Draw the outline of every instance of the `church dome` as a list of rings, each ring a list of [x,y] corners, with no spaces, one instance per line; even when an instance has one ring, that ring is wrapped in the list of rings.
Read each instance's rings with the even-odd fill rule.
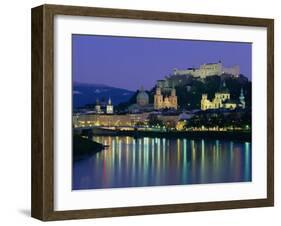
[[[148,104],[149,102],[149,96],[143,89],[142,87],[141,89],[137,95],[136,100],[137,100],[137,104],[140,106],[144,106]]]

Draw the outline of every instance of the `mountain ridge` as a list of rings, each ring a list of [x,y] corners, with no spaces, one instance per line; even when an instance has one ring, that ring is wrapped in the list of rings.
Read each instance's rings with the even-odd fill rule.
[[[72,93],[73,101],[73,107],[76,108],[84,107],[87,105],[93,105],[95,104],[97,99],[98,99],[103,102],[107,102],[110,97],[111,100],[113,105],[116,105],[122,102],[124,102],[128,101],[135,92],[126,89],[114,87],[102,84],[98,84],[90,83],[92,84],[77,82],[73,82],[73,89]]]

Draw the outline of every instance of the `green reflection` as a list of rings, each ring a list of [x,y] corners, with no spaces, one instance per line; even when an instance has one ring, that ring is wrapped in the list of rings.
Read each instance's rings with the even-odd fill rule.
[[[200,163],[201,167],[201,171],[200,169],[201,175],[200,173],[201,177],[200,175],[201,179],[201,181],[202,183],[205,179],[206,174],[205,169],[206,162],[205,161],[205,141],[203,140],[201,140],[201,165]]]
[[[132,175],[131,173],[132,180],[134,179],[136,171],[136,144],[135,139],[133,139],[132,144]]]
[[[162,171],[163,173],[166,169],[166,140],[164,137],[162,140],[163,144],[162,149],[162,158],[163,156],[162,164],[163,162],[162,167]]]
[[[251,162],[250,157],[250,143],[246,142],[245,143],[245,156],[244,171],[244,178],[245,180],[249,180],[250,178],[250,160]]]
[[[196,151],[195,142],[193,139],[191,142],[192,155],[191,158],[192,159],[191,164],[191,166],[192,178],[196,178]]]
[[[154,151],[155,147],[155,140],[153,137],[151,144],[151,153],[152,151],[151,156],[151,166],[152,176],[154,173],[154,166],[155,162],[154,164],[155,159],[154,154],[155,156],[155,149]]]
[[[177,167],[179,171],[181,157],[181,153],[180,150],[181,152],[180,145],[180,139],[177,139]]]
[[[149,141],[148,143],[149,139],[148,138],[144,138],[144,151],[143,155],[144,153],[143,169],[144,171],[143,176],[144,180],[143,181],[145,186],[147,183],[148,177],[147,173],[148,175],[148,145]]]
[[[187,141],[188,140],[184,139],[183,144],[183,157],[182,172],[183,172],[182,177],[182,183],[186,182],[187,180],[187,170],[188,172],[187,163]]]

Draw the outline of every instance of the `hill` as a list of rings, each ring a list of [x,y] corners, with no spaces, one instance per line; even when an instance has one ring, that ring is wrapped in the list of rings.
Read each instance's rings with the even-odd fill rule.
[[[251,106],[251,94],[252,90],[251,89],[252,83],[242,75],[237,78],[229,76],[219,76],[215,75],[205,78],[204,80],[191,77],[184,83],[175,86],[179,107],[182,109],[191,110],[196,109],[200,109],[201,99],[202,94],[204,93],[208,94],[208,98],[211,99],[214,97],[215,93],[219,91],[224,81],[226,86],[229,90],[232,100],[239,101],[239,99],[241,88],[243,88],[246,104],[246,106]],[[123,110],[132,104],[136,103],[136,99],[137,91],[131,97],[128,101],[123,102],[119,104],[118,108]],[[149,102],[153,104],[153,98],[156,90],[156,86],[150,90],[145,92],[149,93]],[[164,96],[170,94],[163,92]]]
[[[96,101],[96,99],[99,99],[99,101],[107,101],[109,97],[111,98],[113,105],[118,105],[119,103],[128,101],[132,96],[134,92],[125,89],[117,88],[101,84],[89,84],[74,82],[73,85],[73,107],[75,108],[84,107],[87,105],[94,105]]]

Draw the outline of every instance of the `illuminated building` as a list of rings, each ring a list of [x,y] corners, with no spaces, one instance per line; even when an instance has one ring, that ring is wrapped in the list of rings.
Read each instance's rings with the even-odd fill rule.
[[[222,62],[219,61],[218,63],[208,63],[200,65],[199,68],[190,68],[182,70],[174,69],[173,74],[174,75],[191,75],[194,77],[199,77],[204,79],[205,78],[209,76],[227,74],[233,75],[234,77],[238,77],[240,72],[240,69],[238,65],[236,65],[232,67],[224,67],[222,63]]]
[[[136,103],[133,104],[128,107],[128,111],[133,114],[136,113],[148,112],[153,111],[153,104],[149,104],[149,97],[148,93],[144,91],[143,87],[142,86],[136,97]]]
[[[225,67],[220,61],[217,63],[208,63],[200,65],[199,68],[197,68],[177,69],[175,68],[171,74],[167,76],[163,79],[157,81],[157,87],[161,88],[164,91],[170,91],[172,87],[189,84],[188,83],[190,77],[202,79],[204,79],[208,77],[216,75],[220,76],[224,75],[228,75],[232,77],[238,78],[240,73],[240,69],[238,65],[235,65],[231,67]]]
[[[114,112],[114,106],[112,105],[111,98],[109,98],[108,102],[105,104],[103,104],[101,105],[98,99],[96,100],[95,111],[96,114],[105,114],[103,113],[109,114],[113,114]]]
[[[161,93],[161,88],[157,86],[156,93],[154,96],[154,109],[161,109],[168,108],[177,109],[178,106],[177,101],[176,91],[175,88],[172,89],[171,94],[172,95],[163,97],[163,95]]]
[[[108,115],[110,114],[85,114],[77,115],[73,116],[73,123],[74,127],[132,127],[136,126],[140,123],[143,125],[148,125],[150,112],[144,112],[146,113],[136,114],[114,115],[115,114]],[[180,119],[178,115],[158,115],[157,118],[167,127],[171,127],[175,128],[178,121]]]
[[[236,109],[237,105],[235,102],[230,99],[230,94],[228,90],[225,85],[225,81],[223,84],[223,87],[219,92],[215,93],[215,96],[212,101],[208,99],[208,98],[207,94],[202,94],[201,103],[201,110],[216,109],[232,109],[230,110]]]
[[[103,113],[101,109],[101,106],[98,99],[96,99],[95,111],[98,115],[99,114]]]
[[[84,114],[73,116],[73,121],[74,127],[92,127],[96,126],[113,127],[127,127],[134,126],[139,122],[145,123],[147,122],[149,113],[143,113],[141,114],[127,114],[123,115],[105,114]]]
[[[106,113],[109,114],[113,114],[114,113],[113,106],[111,102],[111,100],[109,97],[108,104],[106,106]]]
[[[245,109],[246,106],[245,99],[243,91],[243,90],[241,87],[240,98],[239,96],[240,104],[241,108],[244,109]]]

